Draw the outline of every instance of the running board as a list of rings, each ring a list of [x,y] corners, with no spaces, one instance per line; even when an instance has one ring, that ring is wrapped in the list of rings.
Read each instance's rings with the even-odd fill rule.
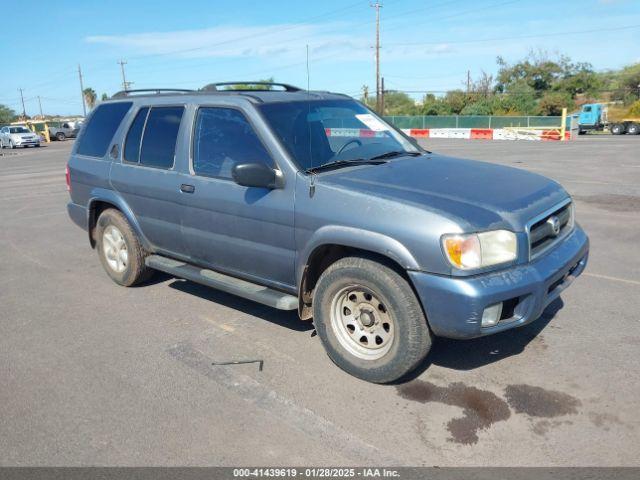
[[[145,264],[151,268],[232,294],[281,310],[298,310],[298,298],[294,296],[260,285],[196,266],[185,262],[179,261],[158,255],[149,255],[145,260]]]

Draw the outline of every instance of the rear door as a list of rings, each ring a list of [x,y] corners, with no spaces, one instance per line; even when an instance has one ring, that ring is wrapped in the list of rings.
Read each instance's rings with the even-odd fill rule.
[[[183,105],[171,106],[144,106],[140,107],[130,124],[126,134],[120,162],[114,163],[111,172],[111,184],[123,197],[135,215],[146,238],[157,251],[175,256],[182,256],[187,252],[182,239],[180,224],[181,209],[179,204],[180,186],[180,177],[175,167],[176,147],[179,140],[183,116],[185,109]]]

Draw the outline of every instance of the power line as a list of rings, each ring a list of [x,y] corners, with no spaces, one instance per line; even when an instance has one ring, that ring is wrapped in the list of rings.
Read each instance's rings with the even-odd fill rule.
[[[396,43],[386,44],[389,46],[412,46],[445,44],[464,44],[484,42],[499,41],[512,40],[530,38],[541,38],[548,37],[565,36],[581,34],[596,33],[608,31],[615,31],[640,28],[640,25],[631,25],[627,26],[607,28],[603,28],[587,30],[560,32],[545,34],[537,34],[503,37],[495,37],[482,39],[464,40],[455,40],[451,41],[447,40],[424,42]]]
[[[483,92],[475,91],[465,92],[459,88],[454,88],[447,90],[431,90],[393,89],[387,90],[387,93],[399,93],[416,94],[421,93],[444,94],[451,92],[456,92],[471,96],[475,95],[480,96],[485,96],[489,97],[494,96],[499,96],[522,95],[522,92]],[[632,92],[636,89],[628,87],[620,87],[615,89],[602,89],[590,90],[584,93],[609,93]]]
[[[308,26],[305,22],[312,22],[319,19],[335,15],[336,14],[353,8],[361,5],[361,2],[357,2],[322,14],[297,21],[296,24],[264,32],[232,38],[223,41],[191,48],[159,53],[134,56],[130,56],[129,59],[139,59],[186,53],[189,53],[209,48],[233,43],[262,36],[266,36]]]

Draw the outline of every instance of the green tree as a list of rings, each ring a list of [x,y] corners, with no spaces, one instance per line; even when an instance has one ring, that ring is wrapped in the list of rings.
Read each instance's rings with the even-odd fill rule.
[[[270,86],[258,85],[249,83],[245,84],[240,83],[231,85],[225,88],[229,90],[271,90],[274,88]],[[216,90],[215,84],[206,84],[201,90]],[[272,76],[268,78],[259,80],[259,82],[273,83],[274,79]]]
[[[501,57],[496,58],[499,68],[497,79],[496,90],[500,92],[508,92],[512,86],[524,82],[534,90],[539,98],[547,91],[551,89],[560,79],[564,77],[571,68],[570,58],[563,56],[559,56],[552,59],[547,52],[541,51],[536,52],[531,51],[524,59],[514,64],[510,64]]]
[[[83,93],[85,101],[90,110],[96,105],[97,95],[96,93],[93,89],[88,87],[83,90]]]
[[[538,106],[538,111],[540,115],[561,115],[563,107],[571,110],[576,106],[570,94],[566,92],[546,92],[540,100]]]
[[[453,90],[446,93],[442,101],[448,108],[453,114],[459,114],[469,102],[469,97],[466,93],[461,90],[457,89],[458,90]]]
[[[469,103],[461,110],[460,115],[489,115],[493,114],[493,104],[490,99],[483,98],[471,103]]]
[[[4,105],[0,104],[0,125],[3,124],[7,124],[13,121],[16,115],[15,111],[8,107]]]
[[[108,100],[109,97],[108,96],[106,93],[102,93],[101,97],[101,101],[105,101]]]
[[[580,63],[573,65],[569,65],[562,78],[553,86],[555,90],[567,92],[574,98],[577,94],[585,94],[591,96],[597,96],[603,87],[603,82],[601,78],[597,73],[593,71],[591,64],[585,63]]]
[[[427,94],[423,97],[421,110],[421,114],[426,115],[448,115],[452,114],[450,106],[444,103],[443,101],[432,94]]]
[[[511,86],[510,92],[496,95],[494,99],[494,115],[531,115],[537,112],[537,103],[535,90],[523,81]]]
[[[631,106],[628,113],[630,117],[640,117],[640,100],[636,100]]]
[[[640,98],[640,63],[635,63],[616,71],[612,70],[597,73],[599,80],[602,84],[602,93],[597,98],[604,100],[622,101],[625,105],[629,105]]]
[[[415,115],[418,111],[414,100],[407,94],[403,92],[391,91],[385,91],[384,96],[384,115]],[[375,106],[375,97],[373,102]]]
[[[407,94],[403,92],[393,91],[389,90],[384,92],[384,115],[415,115],[419,113],[419,110],[414,100]],[[363,94],[360,100],[370,108],[375,110],[377,102],[376,96],[369,96],[365,97]]]

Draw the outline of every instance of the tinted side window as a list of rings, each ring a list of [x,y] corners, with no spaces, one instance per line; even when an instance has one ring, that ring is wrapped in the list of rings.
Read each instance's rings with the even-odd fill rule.
[[[149,109],[146,107],[141,109],[140,109],[131,125],[128,133],[126,139],[124,151],[124,159],[128,162],[139,163],[140,144],[143,130]]]
[[[194,145],[193,168],[195,174],[214,177],[231,178],[231,169],[237,163],[265,163],[273,168],[273,161],[248,121],[242,113],[234,109],[206,107],[198,109],[194,135]]]
[[[149,112],[143,137],[140,158],[140,163],[147,166],[170,169],[173,166],[177,136],[184,109],[183,107],[153,107]]]
[[[108,103],[98,106],[88,123],[83,130],[77,149],[78,154],[96,157],[103,157],[106,153],[112,139],[122,120],[130,108],[132,104],[131,102],[120,102],[118,103]]]

